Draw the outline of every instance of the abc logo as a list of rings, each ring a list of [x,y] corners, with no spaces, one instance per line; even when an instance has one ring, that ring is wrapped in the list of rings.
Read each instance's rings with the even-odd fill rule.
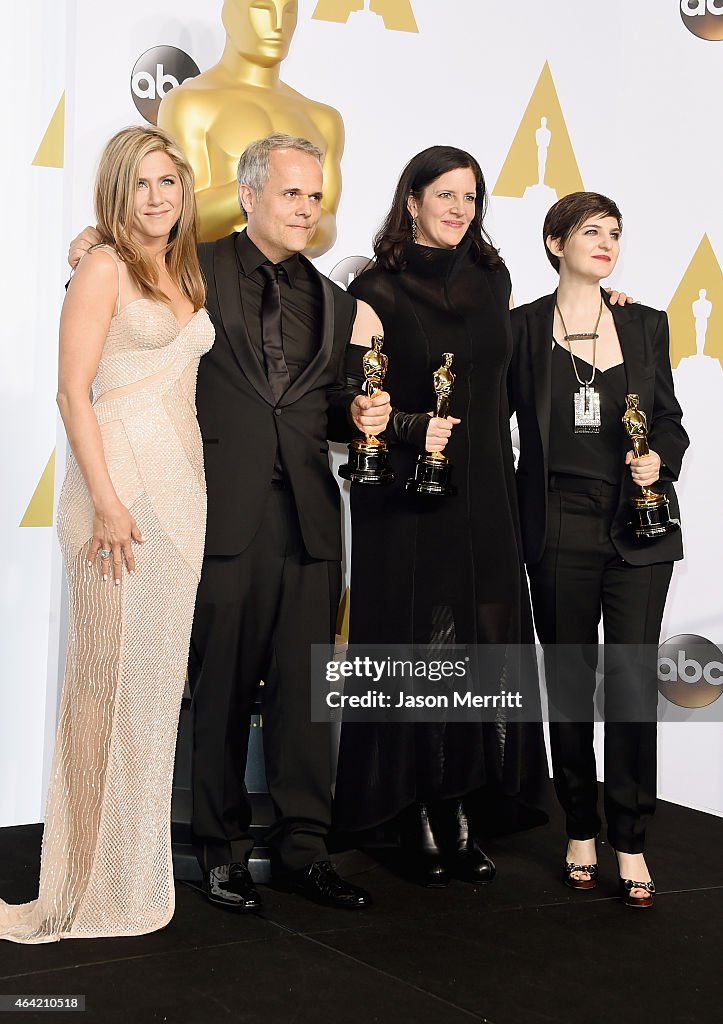
[[[159,105],[165,94],[173,88],[190,78],[196,77],[200,72],[198,67],[189,55],[174,46],[164,45],[147,50],[136,62],[131,75],[131,92],[135,106],[146,121],[156,125]]]
[[[717,700],[723,691],[723,654],[717,646],[705,638],[695,635],[686,634],[676,636],[668,640],[658,649],[658,688],[660,693],[673,704],[687,708],[703,708]]]
[[[371,261],[369,257],[355,256],[351,256],[341,260],[331,271],[328,276],[335,283],[345,290],[346,290],[358,274],[364,270],[370,265]]]
[[[723,0],[680,0],[681,18],[690,32],[700,38],[708,40],[723,40]]]

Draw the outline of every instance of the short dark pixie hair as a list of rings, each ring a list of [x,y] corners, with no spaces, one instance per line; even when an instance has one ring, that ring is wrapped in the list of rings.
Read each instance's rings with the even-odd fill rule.
[[[560,242],[562,247],[576,230],[588,219],[595,216],[605,217],[610,216],[617,220],[619,228],[622,232],[622,216],[615,202],[603,195],[592,192],[575,192],[562,198],[549,209],[543,225],[543,242],[547,258],[559,274],[560,264],[559,258],[550,251],[547,244],[548,237]]]

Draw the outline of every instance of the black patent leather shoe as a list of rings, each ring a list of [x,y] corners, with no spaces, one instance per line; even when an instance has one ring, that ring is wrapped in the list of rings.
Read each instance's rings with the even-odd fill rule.
[[[472,883],[484,883],[491,882],[496,874],[496,867],[494,863],[479,846],[476,841],[470,838],[463,848],[459,848],[454,855],[453,870],[456,877]]]
[[[462,801],[453,799],[435,802],[430,808],[435,834],[441,837],[442,851],[449,863],[455,877],[471,883],[484,883],[492,881],[496,874],[496,867],[493,861],[485,854],[471,834],[467,815]]]
[[[423,853],[418,856],[410,873],[418,882],[426,888],[438,889],[447,888],[450,881],[450,874],[446,866],[436,856]]]
[[[262,903],[248,868],[243,863],[233,863],[229,865],[219,866],[204,874],[204,889],[209,902],[243,913],[255,913],[261,909]]]
[[[407,810],[402,824],[401,835],[402,867],[406,875],[425,887],[439,889],[448,887],[450,879],[449,871],[442,861],[442,856],[431,825],[427,806],[423,803],[416,803]]]
[[[320,861],[299,870],[286,872],[273,880],[277,888],[300,895],[316,903],[338,909],[363,909],[369,907],[372,902],[370,894],[365,890],[346,881],[338,875],[329,861]]]

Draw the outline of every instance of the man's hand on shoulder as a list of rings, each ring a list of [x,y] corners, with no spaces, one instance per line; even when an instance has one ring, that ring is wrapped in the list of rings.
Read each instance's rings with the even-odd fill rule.
[[[604,289],[607,294],[612,305],[624,306],[628,304],[632,304],[636,301],[630,296],[623,292],[611,289],[612,288],[606,288]]]
[[[71,268],[75,270],[83,256],[85,256],[92,247],[101,243],[102,239],[100,234],[96,228],[87,225],[82,232],[71,241],[68,253],[68,262]]]

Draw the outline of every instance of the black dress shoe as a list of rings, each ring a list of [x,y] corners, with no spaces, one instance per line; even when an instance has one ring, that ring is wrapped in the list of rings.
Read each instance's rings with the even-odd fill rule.
[[[449,873],[442,861],[442,857],[431,825],[427,806],[423,803],[416,803],[406,811],[401,828],[401,844],[404,872],[420,884],[428,888],[447,888],[450,878]]]
[[[233,863],[215,868],[204,874],[204,889],[208,899],[211,903],[235,910],[239,912],[251,913],[258,912],[262,906],[261,901],[248,868],[243,863]]]
[[[338,875],[329,861],[320,861],[299,870],[286,872],[274,880],[277,887],[288,892],[293,892],[322,905],[340,909],[362,909],[370,906],[372,902],[370,894],[365,890],[346,881]]]
[[[476,841],[470,838],[464,848],[458,850],[454,859],[453,866],[454,874],[462,880],[474,883],[491,882],[496,875],[496,867],[494,863],[479,846]]]
[[[461,880],[473,883],[491,882],[496,873],[495,864],[484,852],[470,833],[468,818],[461,800],[437,801],[430,809],[436,834],[441,837],[442,849],[452,867],[453,874]]]

